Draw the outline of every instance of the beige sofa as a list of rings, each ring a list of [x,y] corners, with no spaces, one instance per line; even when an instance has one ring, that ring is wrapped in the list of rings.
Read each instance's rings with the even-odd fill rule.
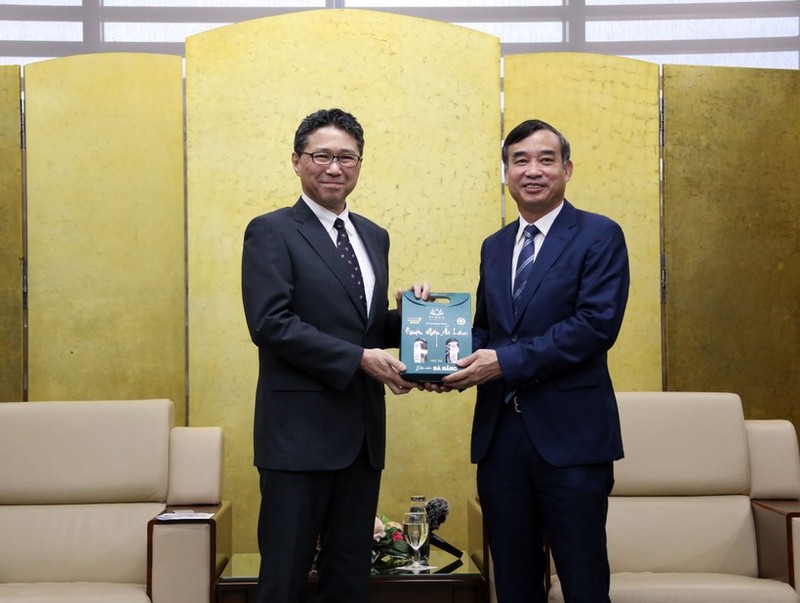
[[[230,552],[230,506],[220,502],[222,470],[222,430],[215,427],[197,428],[173,427],[173,404],[168,400],[0,403],[0,603],[203,603],[213,601],[213,585]],[[198,515],[174,514],[163,520],[155,517],[174,508],[195,511]]]
[[[780,420],[744,420],[740,398],[736,394],[675,392],[618,393],[626,457],[614,465],[616,482],[610,499],[607,529],[611,570],[611,600],[615,603],[800,603],[795,577],[800,578],[800,517],[800,458],[795,430],[791,422]],[[480,505],[471,501],[470,550],[478,558],[489,558],[480,535],[471,533],[480,530]],[[555,572],[549,592],[550,603],[564,601]]]

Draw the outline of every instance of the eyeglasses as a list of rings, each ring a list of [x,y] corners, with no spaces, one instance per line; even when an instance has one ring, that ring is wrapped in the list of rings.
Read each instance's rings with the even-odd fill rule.
[[[313,152],[315,153],[302,152],[301,155],[307,155],[311,157],[312,162],[318,165],[330,165],[335,159],[341,167],[349,168],[354,167],[360,163],[363,158],[360,156],[348,154],[338,156],[325,152]]]

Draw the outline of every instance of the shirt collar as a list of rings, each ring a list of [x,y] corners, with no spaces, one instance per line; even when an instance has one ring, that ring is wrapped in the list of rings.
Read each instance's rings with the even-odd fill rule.
[[[564,205],[564,200],[556,207],[533,223],[538,229],[542,235],[546,237],[555,220],[560,212]],[[518,243],[524,236],[524,228],[529,225],[520,215],[516,240]]]
[[[334,228],[334,223],[337,218],[341,218],[345,224],[345,229],[349,232],[353,231],[349,217],[349,211],[347,207],[338,215],[312,200],[303,193],[302,198],[307,205],[319,220],[327,231],[332,231]]]

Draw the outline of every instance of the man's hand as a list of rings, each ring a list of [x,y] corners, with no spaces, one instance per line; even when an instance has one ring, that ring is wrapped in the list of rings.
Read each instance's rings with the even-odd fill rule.
[[[409,287],[408,291],[413,291],[415,296],[417,299],[428,300],[430,292],[430,284],[427,282],[415,282]],[[402,307],[403,291],[402,289],[398,289],[395,296],[397,309],[400,310]]]
[[[496,351],[492,349],[479,349],[456,363],[461,369],[442,378],[442,387],[461,390],[474,385],[482,384],[502,376],[502,369],[498,361]]]
[[[399,395],[408,393],[411,389],[420,388],[418,384],[404,380],[400,373],[406,370],[406,365],[395,358],[384,350],[377,348],[364,350],[360,364],[361,369],[370,377],[385,384],[394,394]]]

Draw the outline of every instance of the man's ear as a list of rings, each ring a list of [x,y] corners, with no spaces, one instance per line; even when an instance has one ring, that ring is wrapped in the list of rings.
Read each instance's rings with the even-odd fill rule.
[[[300,158],[297,153],[293,152],[292,155],[291,159],[293,167],[294,170],[297,175],[299,175],[299,164]]]
[[[565,167],[565,173],[566,177],[565,180],[568,181],[570,180],[573,172],[573,164],[571,160],[568,160],[568,161]]]

